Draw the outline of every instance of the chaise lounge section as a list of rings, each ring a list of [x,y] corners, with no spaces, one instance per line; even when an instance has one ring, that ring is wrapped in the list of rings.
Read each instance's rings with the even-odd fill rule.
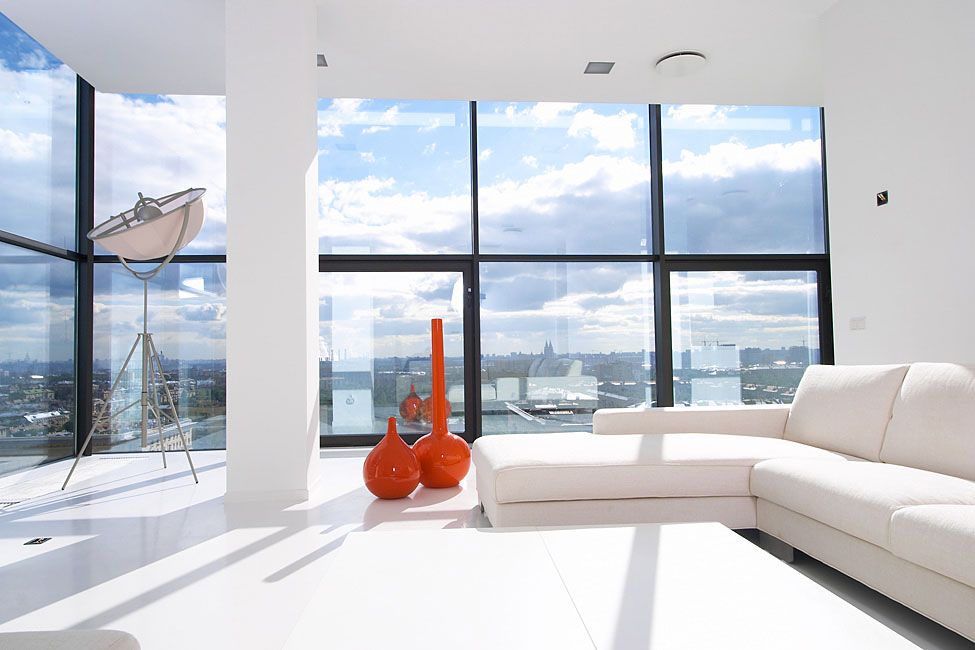
[[[971,639],[975,639],[975,463],[975,369],[954,364],[918,363],[910,365],[864,366],[812,366],[805,374],[791,406],[664,409],[603,409],[594,414],[593,432],[483,437],[474,444],[479,499],[491,523],[497,527],[662,522],[717,521],[735,529],[755,528],[811,555]]]

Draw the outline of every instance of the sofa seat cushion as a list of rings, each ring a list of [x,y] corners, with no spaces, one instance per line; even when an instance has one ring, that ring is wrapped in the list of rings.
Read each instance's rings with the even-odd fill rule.
[[[880,460],[880,453],[895,398],[908,369],[907,365],[880,365],[846,366],[815,365],[808,368],[798,386],[784,433],[785,439],[840,452],[875,461]]]
[[[926,505],[902,508],[896,511],[892,517],[890,529],[890,550],[899,557],[975,588],[975,505]]]
[[[757,463],[752,472],[751,489],[754,495],[889,550],[889,529],[891,516],[899,509],[908,506],[932,504],[975,504],[975,482],[905,466],[866,462],[826,463],[799,459],[773,459]]]
[[[493,490],[493,494],[481,496],[500,503],[662,497],[730,496],[749,496],[749,472],[754,463],[768,458],[789,457],[846,460],[842,455],[780,439],[723,434],[625,434],[604,436],[581,432],[548,434],[513,434],[481,437],[474,443],[473,458],[481,489]]]

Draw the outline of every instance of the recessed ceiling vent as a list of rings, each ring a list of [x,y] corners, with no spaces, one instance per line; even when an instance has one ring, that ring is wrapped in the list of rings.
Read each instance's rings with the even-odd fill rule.
[[[616,62],[603,62],[589,61],[584,71],[584,74],[609,74]]]
[[[658,60],[655,67],[659,74],[674,77],[686,76],[700,71],[707,64],[707,58],[700,52],[690,50],[673,52],[665,55]]]

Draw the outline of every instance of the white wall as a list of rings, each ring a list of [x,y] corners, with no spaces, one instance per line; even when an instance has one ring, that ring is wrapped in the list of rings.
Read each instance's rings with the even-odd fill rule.
[[[975,113],[975,3],[970,0],[841,0],[823,17],[824,93],[836,363],[874,363],[919,360],[975,362],[975,281],[970,260],[975,259]],[[876,192],[889,189],[890,205],[876,208]],[[865,330],[850,331],[851,317],[866,316]]]

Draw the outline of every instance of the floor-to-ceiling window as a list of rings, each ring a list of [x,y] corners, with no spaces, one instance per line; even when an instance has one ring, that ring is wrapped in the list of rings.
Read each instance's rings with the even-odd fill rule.
[[[388,416],[398,416],[400,430],[411,438],[430,430],[431,408],[430,319],[443,318],[449,429],[472,437],[476,420],[469,376],[472,329],[472,275],[469,260],[473,245],[471,185],[471,118],[469,101],[387,101],[337,99],[319,101],[319,140],[321,433],[326,444],[354,444],[371,441],[385,430]],[[420,408],[399,407],[406,400]]]
[[[319,103],[322,424],[323,444],[371,443],[407,398],[429,396],[429,317],[444,317],[447,330],[447,384],[451,428],[466,435],[586,430],[596,408],[789,402],[807,365],[832,361],[820,109],[799,107],[673,106],[510,102],[431,102],[336,99]],[[414,435],[429,429],[429,422],[401,417],[401,428]]]
[[[75,288],[78,255],[76,251],[76,124],[78,81],[75,73],[0,13],[0,474],[72,454],[77,420],[75,359],[76,329]]]
[[[831,360],[826,247],[821,117],[819,108],[672,105],[661,107],[661,132],[663,240],[662,260],[669,270],[674,396],[675,404],[693,405],[789,403],[807,365]]]
[[[226,150],[224,97],[214,96],[144,95],[99,93],[95,93],[94,219],[97,223],[132,207],[141,192],[146,196],[158,197],[192,187],[205,187],[206,220],[201,231],[149,285],[149,327],[162,360],[165,380],[177,404],[177,411],[192,450],[226,447],[225,403],[226,370],[225,351],[226,309]],[[105,404],[112,383],[142,327],[142,283],[98,245],[94,246],[92,404],[96,414]],[[137,451],[165,446],[180,449],[177,430],[172,425],[163,427],[163,439],[142,440],[139,409],[132,409],[95,427],[94,451]],[[107,415],[137,399],[141,386],[141,362],[137,354],[106,410]]]

